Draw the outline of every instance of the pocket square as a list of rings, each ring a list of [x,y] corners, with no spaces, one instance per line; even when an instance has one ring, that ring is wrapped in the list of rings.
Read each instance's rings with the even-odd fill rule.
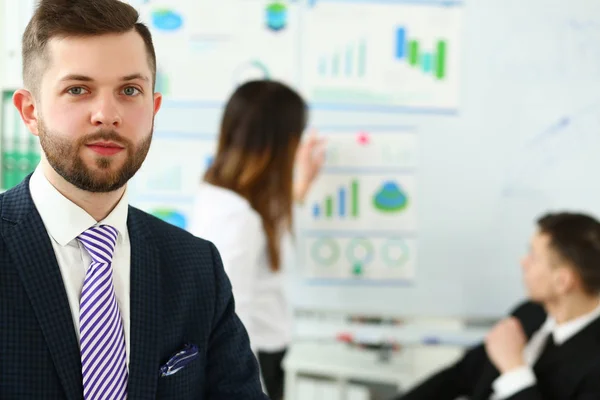
[[[172,375],[176,373],[182,369],[195,359],[197,358],[199,354],[197,345],[192,344],[186,344],[183,349],[178,352],[169,359],[166,364],[160,367],[159,372],[159,377],[164,377]]]

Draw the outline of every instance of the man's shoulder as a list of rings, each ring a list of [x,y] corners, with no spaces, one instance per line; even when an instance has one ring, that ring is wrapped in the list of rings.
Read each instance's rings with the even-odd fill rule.
[[[510,315],[516,318],[520,321],[526,332],[529,336],[538,329],[545,321],[547,317],[547,313],[542,305],[533,301],[527,300],[519,304],[511,311]]]
[[[29,191],[29,177],[19,184],[0,193],[0,225],[8,224],[12,225],[28,216],[31,211],[35,209],[35,207]]]
[[[546,316],[546,312],[544,308],[541,304],[534,302],[530,300],[525,300],[514,307],[510,314],[515,317],[533,315],[541,315]]]

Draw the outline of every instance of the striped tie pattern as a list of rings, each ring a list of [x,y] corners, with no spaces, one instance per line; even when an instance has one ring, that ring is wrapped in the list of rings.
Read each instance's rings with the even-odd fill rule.
[[[118,235],[118,231],[113,227],[105,225],[91,227],[77,237],[80,242],[91,256],[92,262],[86,273],[80,300],[80,338],[84,399],[88,400],[105,399],[117,400],[126,398],[128,374],[126,360],[126,346],[125,342],[123,324],[114,291],[112,273],[112,259]]]

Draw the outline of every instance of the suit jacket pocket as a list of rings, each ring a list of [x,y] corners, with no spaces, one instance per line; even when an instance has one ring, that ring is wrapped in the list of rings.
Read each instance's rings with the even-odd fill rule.
[[[164,399],[183,400],[190,399],[199,400],[203,399],[204,374],[204,367],[202,357],[198,357],[187,365],[186,367],[178,371],[175,374],[158,378],[157,393],[157,399],[164,400]]]

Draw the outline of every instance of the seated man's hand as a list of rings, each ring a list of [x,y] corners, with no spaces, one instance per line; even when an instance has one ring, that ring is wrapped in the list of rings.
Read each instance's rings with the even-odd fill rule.
[[[527,341],[526,336],[519,321],[516,318],[512,317],[500,321],[488,334],[485,341],[485,346],[488,356],[491,361],[502,374],[521,367],[525,366],[523,355],[523,351]]]

